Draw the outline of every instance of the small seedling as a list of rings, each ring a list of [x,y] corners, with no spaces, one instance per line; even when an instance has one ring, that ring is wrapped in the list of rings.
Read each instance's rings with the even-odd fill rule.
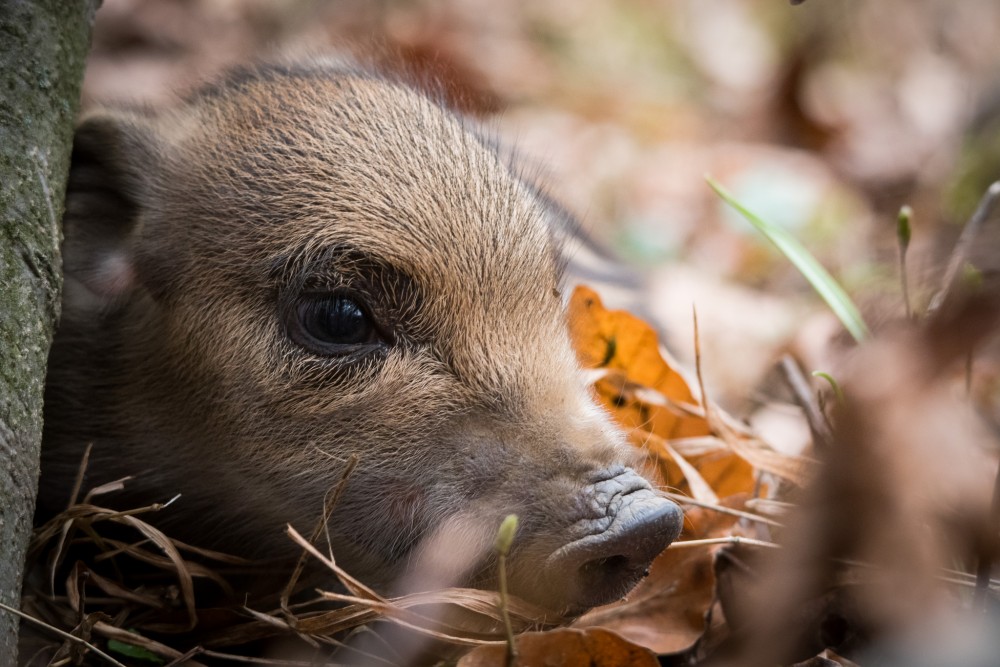
[[[828,373],[821,371],[814,371],[810,374],[814,377],[822,378],[829,383],[836,397],[838,404],[843,404],[845,399],[844,394],[838,382]]]
[[[512,545],[518,526],[518,518],[516,514],[510,514],[504,519],[499,528],[495,544],[495,548],[498,555],[499,567],[500,611],[504,624],[507,640],[506,665],[512,667],[516,660],[516,652],[514,640],[514,635],[508,611],[508,597],[506,567],[506,559]]]
[[[904,205],[900,210],[897,216],[897,238],[899,250],[899,271],[906,316],[908,320],[912,318],[912,311],[909,294],[908,283],[908,275],[906,265],[906,256],[912,233],[910,221],[912,217],[912,209],[908,206]]]
[[[167,662],[156,654],[143,647],[127,643],[113,639],[108,639],[107,646],[109,650],[119,654],[125,656],[147,663],[158,665],[162,665]]]

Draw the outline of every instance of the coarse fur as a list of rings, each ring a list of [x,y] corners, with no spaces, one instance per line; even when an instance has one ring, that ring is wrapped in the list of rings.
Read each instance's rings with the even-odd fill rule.
[[[398,588],[407,573],[420,572],[427,582],[458,583],[476,575],[502,517],[514,511],[522,518],[511,573],[513,591],[550,607],[568,604],[538,564],[567,541],[570,528],[592,510],[578,500],[583,489],[635,457],[585,384],[568,337],[559,288],[558,211],[464,120],[406,86],[353,67],[321,59],[302,64],[260,66],[243,70],[159,113],[103,110],[84,118],[77,132],[65,220],[66,298],[48,380],[41,505],[52,512],[64,508],[85,444],[93,443],[87,486],[133,475],[115,501],[122,507],[181,497],[154,519],[177,538],[247,556],[295,555],[299,549],[283,534],[286,522],[308,534],[350,456],[360,461],[329,521],[334,553],[349,571],[379,589]],[[343,355],[325,355],[298,343],[288,329],[301,295],[347,291],[364,304],[385,342]]]

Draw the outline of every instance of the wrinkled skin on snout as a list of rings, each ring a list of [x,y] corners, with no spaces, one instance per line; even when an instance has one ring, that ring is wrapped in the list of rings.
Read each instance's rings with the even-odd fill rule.
[[[512,593],[554,609],[575,613],[623,596],[680,530],[681,512],[634,471],[635,455],[588,391],[568,339],[559,289],[561,214],[463,121],[402,85],[323,61],[242,71],[163,112],[100,111],[83,120],[76,136],[64,227],[66,286],[64,317],[51,355],[43,462],[41,512],[63,509],[86,442],[93,443],[87,486],[129,475],[135,476],[111,502],[126,508],[182,496],[152,520],[178,539],[247,556],[295,556],[299,550],[283,533],[286,522],[308,535],[352,456],[359,461],[328,521],[338,564],[382,591],[395,592],[444,585],[494,585],[493,540],[503,516],[515,512],[522,518],[509,564]],[[278,589],[288,572],[276,571]]]

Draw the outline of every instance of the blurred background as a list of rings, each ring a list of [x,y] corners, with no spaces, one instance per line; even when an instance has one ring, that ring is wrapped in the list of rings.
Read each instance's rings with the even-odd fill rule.
[[[636,309],[664,332],[670,350],[690,366],[693,357],[692,304],[698,311],[704,370],[711,397],[743,416],[764,402],[759,393],[780,352],[791,350],[817,369],[843,333],[800,274],[742,219],[729,211],[704,183],[710,173],[757,214],[788,229],[810,249],[858,301],[872,325],[903,314],[894,219],[904,203],[915,210],[909,264],[914,305],[919,310],[939,284],[941,269],[964,222],[989,182],[1000,176],[1000,4],[994,0],[810,0],[798,6],[779,0],[107,0],[98,14],[84,90],[85,108],[101,101],[139,101],[155,106],[167,103],[231,64],[275,53],[345,52],[445,93],[452,106],[480,120],[506,144],[515,146],[528,170],[582,220],[587,231],[636,278],[630,285],[584,273],[610,304]]]

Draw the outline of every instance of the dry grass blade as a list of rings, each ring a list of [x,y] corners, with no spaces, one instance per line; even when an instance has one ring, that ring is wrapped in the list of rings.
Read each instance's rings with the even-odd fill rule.
[[[169,556],[162,556],[142,548],[148,541],[131,544],[109,539],[104,541],[107,546],[112,548],[93,558],[95,562],[99,562],[110,559],[121,554],[125,554],[137,560],[162,569],[179,574],[177,561]],[[190,561],[183,560],[183,572],[192,579],[197,578],[210,579],[224,591],[228,593],[232,592],[229,584],[223,577],[213,570],[201,564]]]
[[[964,227],[959,239],[950,257],[940,289],[933,297],[928,308],[928,314],[932,314],[939,310],[954,294],[956,290],[960,285],[960,272],[974,245],[977,240],[985,222],[990,216],[1000,196],[1000,181],[991,184],[981,198],[974,213]]]
[[[716,538],[712,538],[689,540],[683,540],[672,543],[667,550],[705,546],[724,545],[738,545],[742,544],[752,546],[779,549],[780,545],[776,543],[739,536],[734,535]]]
[[[156,504],[124,513],[83,503],[69,508],[46,524],[36,535],[34,541],[36,551],[57,533],[64,536],[73,525],[88,530],[95,522],[108,521],[133,528],[158,548],[166,556],[165,560],[144,550],[122,543],[102,539],[91,532],[92,540],[101,547],[113,543],[120,551],[151,564],[168,567],[176,574],[182,597],[189,619],[190,628],[194,627],[197,619],[195,606],[192,568],[200,575],[212,578],[225,587],[225,582],[209,570],[187,561],[182,557],[173,541],[160,530],[141,520],[135,515],[161,509],[165,504]],[[52,566],[53,576],[56,563],[54,558]]]
[[[94,497],[121,490],[124,488],[125,483],[132,479],[131,475],[126,477],[111,481],[93,488],[90,490],[81,502],[83,504],[90,504]],[[169,505],[174,500],[171,500],[161,506]],[[147,510],[140,508],[140,512]]]
[[[357,466],[359,460],[357,455],[352,455],[349,459],[339,482],[333,487],[324,500],[324,507],[323,512],[311,536],[311,541],[315,542],[321,534],[325,534],[329,545],[328,523],[334,507],[339,500],[345,488],[348,480]],[[280,605],[290,622],[294,623],[295,618],[289,609],[289,600],[294,591],[305,565],[307,558],[307,552],[303,551],[280,597]]]
[[[417,593],[390,599],[384,603],[400,609],[412,609],[442,605],[452,605],[465,611],[472,612],[473,616],[461,615],[443,619],[431,619],[414,613],[413,619],[431,623],[449,630],[454,634],[461,634],[473,638],[492,640],[503,636],[501,615],[498,611],[499,595],[496,591],[461,588],[452,588],[443,590]],[[508,596],[508,607],[512,620],[516,620],[520,631],[538,627],[556,625],[567,620],[512,596]],[[356,598],[333,593],[323,593],[324,598],[348,601],[370,607],[364,598]],[[484,629],[482,624],[485,619],[489,625]]]
[[[94,443],[88,443],[85,448],[74,482],[67,507],[71,507],[76,504],[81,490],[87,467],[88,467],[90,454]]]
[[[712,408],[706,392],[702,374],[702,360],[697,315],[693,308],[693,319],[696,375],[701,399],[704,406],[704,415],[712,432],[728,445],[731,450],[760,471],[771,473],[801,486],[807,481],[808,477],[805,469],[806,459],[779,453],[764,441],[747,432],[745,427],[738,425],[721,410]]]
[[[503,643],[502,621],[498,609],[499,598],[497,592],[472,589],[448,589],[387,599],[355,579],[333,561],[322,554],[289,525],[288,532],[291,538],[311,555],[319,560],[335,574],[350,594],[325,592],[321,594],[324,599],[348,604],[344,608],[325,613],[318,617],[297,619],[296,626],[300,631],[328,634],[344,631],[381,618],[443,642],[466,646]],[[508,610],[512,618],[517,620],[519,630],[552,625],[567,620],[513,597],[508,602]],[[434,619],[414,611],[420,607],[437,608],[445,605],[456,612],[443,620]]]
[[[197,616],[192,575],[188,563],[181,555],[173,543],[164,533],[145,522],[131,515],[122,515],[116,520],[135,529],[152,541],[169,559],[175,570],[180,588],[182,597],[189,619],[190,628],[194,628],[197,622]]]
[[[67,571],[64,595],[26,593],[49,623],[88,638],[92,634],[147,650],[168,660],[184,659],[183,664],[196,664],[178,650],[131,632],[135,628],[143,632],[190,633],[198,620],[194,583],[197,578],[212,581],[224,597],[218,600],[232,600],[233,592],[226,576],[239,573],[237,568],[259,567],[251,561],[176,541],[138,516],[166,506],[157,504],[125,511],[113,510],[81,502],[70,507],[36,531],[31,552],[41,568],[41,556],[48,550],[47,569],[52,574],[58,565],[53,553],[78,559]],[[43,643],[40,637],[36,642],[59,665],[67,649]],[[135,542],[123,541],[121,527],[109,532],[101,527],[120,526],[139,534]],[[229,566],[225,576],[202,562],[191,560],[192,556]],[[119,486],[118,482],[92,490],[87,496],[91,497]],[[225,611],[225,604],[218,612],[210,611],[209,618],[216,618]],[[89,586],[98,595],[84,595]],[[141,565],[137,571],[129,562]],[[196,641],[189,634],[186,642]]]
[[[652,433],[645,433],[644,438],[644,447],[653,452],[661,458],[666,457],[672,458],[684,475],[693,496],[702,502],[713,504],[718,503],[718,497],[712,489],[710,484],[704,479],[694,466],[689,463],[685,458],[673,448],[669,442]]]
[[[51,555],[49,573],[49,588],[51,594],[55,589],[55,578],[57,569],[62,560],[66,543],[69,539],[74,524],[72,520],[61,522],[58,544]],[[89,462],[89,459],[93,444],[88,443],[81,458],[81,462],[78,468],[67,509],[74,507],[77,503]],[[119,480],[89,491],[84,501],[86,504],[94,496],[104,492],[102,488],[124,484],[124,480]]]
[[[462,646],[499,645],[506,644],[506,639],[486,639],[450,634],[432,628],[426,624],[431,621],[426,617],[413,613],[398,605],[398,600],[393,600],[385,603],[374,600],[333,593],[323,594],[326,599],[349,603],[368,608],[379,618],[390,620],[404,627],[437,640]],[[441,591],[441,602],[448,601],[446,591]]]
[[[832,437],[826,417],[797,361],[791,355],[785,354],[781,360],[781,368],[799,406],[803,410],[812,435],[815,446],[826,448],[830,446]]]
[[[331,559],[322,554],[289,524],[286,529],[289,536],[307,552],[319,560],[338,576],[341,582],[355,595],[383,602],[387,601],[372,589],[353,577],[343,570]]]
[[[71,578],[86,577],[87,582],[93,584],[106,594],[114,598],[132,602],[142,606],[161,610],[165,605],[160,597],[148,594],[144,595],[137,593],[102,576],[83,563],[78,561],[71,572]],[[70,605],[73,610],[82,613],[83,607],[79,594],[80,587],[71,582],[67,587],[67,594]]]
[[[746,434],[743,428],[734,428],[725,418],[719,416],[719,411],[714,411],[710,424],[713,431],[729,446],[731,450],[760,471],[767,472],[800,486],[804,486],[810,478],[810,470],[815,462],[805,457],[788,455],[777,452],[768,444],[759,438]]]
[[[163,644],[104,622],[98,621],[93,627],[94,632],[106,638],[142,648],[155,654],[174,660],[185,658],[187,654]],[[203,663],[188,659],[183,663],[188,667],[206,667]]]
[[[97,648],[87,641],[53,626],[7,605],[0,603],[0,610],[13,614],[28,622],[55,634],[69,641],[82,646],[91,651],[115,667],[127,667],[111,656]]]
[[[773,474],[802,487],[809,479],[809,470],[815,462],[805,457],[788,455],[776,451],[768,444],[750,433],[744,425],[734,420],[721,410],[711,407],[707,410],[701,406],[673,400],[654,389],[631,382],[619,371],[608,371],[603,377],[615,379],[623,396],[636,398],[646,403],[667,408],[679,415],[705,418],[713,435],[701,438],[686,438],[670,442],[672,447],[678,452],[677,442],[681,442],[685,447],[692,444],[714,449],[726,449],[738,455],[759,470]]]
[[[623,396],[636,399],[648,404],[666,408],[679,416],[704,418],[705,411],[700,405],[672,398],[655,389],[633,381],[629,379],[624,371],[616,369],[598,369],[599,372],[593,372],[590,376],[599,379],[605,379],[614,383],[619,393]]]
[[[781,523],[761,515],[743,511],[724,506],[717,503],[704,502],[681,494],[666,492],[665,495],[679,504],[699,507],[721,513],[739,517],[753,522],[762,523],[777,527],[782,527]]]
[[[721,451],[728,451],[728,447],[725,442],[716,436],[710,435],[711,436],[675,438],[668,441],[673,449],[684,457],[689,457],[698,456]]]
[[[205,558],[225,564],[237,566],[248,566],[253,564],[253,561],[240,557],[187,544],[178,540],[172,538],[172,542],[179,550],[194,554]]]

